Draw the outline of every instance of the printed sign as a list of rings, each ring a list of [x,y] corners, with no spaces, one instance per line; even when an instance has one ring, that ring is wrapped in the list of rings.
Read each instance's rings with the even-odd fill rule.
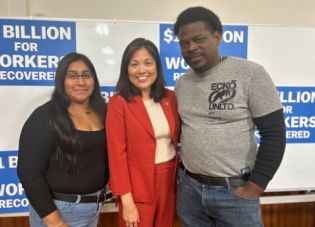
[[[315,143],[315,104],[314,106],[315,98],[315,87],[277,87],[278,93],[283,106],[284,115],[285,119],[286,133],[287,143]]]
[[[315,98],[315,87],[284,87],[278,86],[277,88],[280,100],[282,104],[285,121],[286,133],[286,143],[315,143],[315,104],[314,106]],[[256,129],[255,133],[258,144],[260,141],[260,137],[258,132]]]
[[[176,82],[189,68],[181,54],[178,38],[174,35],[173,30],[173,24],[160,24],[160,54],[162,62],[163,71],[165,78],[167,86],[174,86]],[[239,57],[247,59],[248,28],[248,26],[223,26],[223,30],[222,39],[221,43],[219,47],[220,54],[223,56],[230,56]]]
[[[107,104],[109,100],[109,98],[115,94],[115,86],[101,86],[100,89],[101,90],[101,94],[106,103]]]
[[[75,22],[46,21],[24,20],[8,20],[0,19],[0,85],[28,85],[45,86],[54,85],[54,79],[55,71],[60,60],[65,54],[76,51],[76,31]]]
[[[16,171],[18,156],[17,157],[18,151],[0,151],[0,174],[1,178],[0,185],[0,207],[1,213],[9,213],[24,212],[28,212],[28,207],[29,203],[25,196],[24,190],[17,176]]]

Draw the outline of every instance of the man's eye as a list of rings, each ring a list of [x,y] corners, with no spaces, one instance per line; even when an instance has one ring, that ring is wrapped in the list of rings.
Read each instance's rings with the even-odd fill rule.
[[[205,39],[203,38],[199,38],[198,37],[197,42],[201,42]]]
[[[188,45],[186,43],[183,43],[179,45],[182,47],[180,48],[184,48]]]

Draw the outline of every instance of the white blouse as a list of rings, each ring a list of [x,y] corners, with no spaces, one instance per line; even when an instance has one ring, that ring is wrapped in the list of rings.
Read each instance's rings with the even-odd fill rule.
[[[167,119],[161,106],[160,103],[155,103],[152,98],[151,100],[144,101],[144,104],[146,108],[152,124],[154,130],[156,141],[156,143],[155,164],[158,164],[166,162],[172,160],[175,156],[175,151],[172,139],[170,128]]]

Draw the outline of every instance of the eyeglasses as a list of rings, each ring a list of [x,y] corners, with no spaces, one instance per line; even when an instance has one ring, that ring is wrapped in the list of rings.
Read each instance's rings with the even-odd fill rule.
[[[79,77],[83,77],[82,78],[85,82],[89,82],[93,81],[94,75],[96,74],[89,72],[83,73],[82,75],[78,75],[77,73],[70,72],[66,74],[66,79],[70,81],[68,82],[75,83],[78,81]]]

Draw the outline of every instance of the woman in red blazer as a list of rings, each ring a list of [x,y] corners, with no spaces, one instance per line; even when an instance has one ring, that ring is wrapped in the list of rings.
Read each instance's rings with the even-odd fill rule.
[[[116,88],[117,94],[109,99],[106,121],[110,175],[110,186],[113,194],[118,196],[120,221],[120,226],[135,227],[143,226],[172,227],[176,206],[176,186],[175,179],[178,160],[177,147],[180,131],[180,123],[177,111],[177,102],[173,91],[164,88],[165,84],[159,52],[155,45],[151,41],[139,38],[133,41],[127,46],[122,59],[120,76]]]

